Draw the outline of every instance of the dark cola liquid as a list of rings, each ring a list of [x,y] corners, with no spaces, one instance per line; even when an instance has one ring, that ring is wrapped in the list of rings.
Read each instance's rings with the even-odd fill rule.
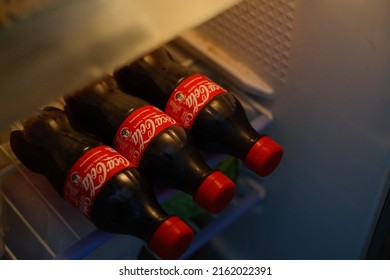
[[[252,169],[263,176],[268,175],[278,164],[283,153],[281,147],[269,138],[260,140],[263,136],[253,129],[241,104],[234,95],[224,89],[206,77],[176,63],[167,51],[159,49],[150,54],[116,71],[114,75],[121,89],[130,94],[142,98],[163,110],[191,131],[192,136],[200,149],[205,151],[229,154],[241,160]],[[260,151],[265,155],[259,155]],[[184,111],[179,113],[176,111]]]
[[[187,192],[192,196],[206,176],[212,172],[202,158],[199,152],[195,146],[191,137],[187,131],[182,127],[178,125],[171,125],[154,137],[145,150],[139,162],[139,167],[147,176],[152,185],[159,187],[175,188]],[[66,104],[66,112],[75,123],[82,129],[95,135],[106,143],[111,145],[119,128],[128,116],[138,109],[148,105],[145,101],[136,97],[125,94],[116,89],[115,82],[112,77],[107,76],[99,82],[92,84],[80,91],[65,97]]]
[[[208,176],[212,171],[204,162],[188,134],[181,126],[172,126],[157,136],[144,153],[139,168],[142,170],[152,170],[148,173],[153,175],[151,181],[155,186],[166,187],[173,187],[193,195],[206,176]]]
[[[95,139],[77,132],[71,129],[64,113],[58,109],[48,108],[43,113],[30,118],[26,124],[24,131],[12,131],[10,138],[10,144],[13,151],[20,161],[29,169],[45,176],[61,196],[64,197],[64,185],[75,162],[96,147],[103,147],[101,143]],[[114,174],[101,188],[94,200],[89,218],[98,227],[114,233],[130,234],[148,242],[156,229],[168,216],[158,204],[152,189],[136,168],[129,166]]]
[[[252,146],[260,137],[247,120],[244,109],[241,104],[233,95],[227,94],[220,94],[209,101],[207,105],[203,109],[197,116],[191,128],[191,131],[196,142],[203,150],[218,152],[232,155],[243,160]]]
[[[106,183],[104,187],[99,193],[94,202],[92,209],[92,221],[100,228],[108,231],[135,236],[148,242],[157,228],[169,216],[161,208],[156,206],[158,203],[151,188],[147,187],[147,184],[136,169],[126,169],[117,174]]]
[[[260,137],[256,131],[252,128],[246,116],[244,109],[238,100],[232,94],[220,94],[210,100],[197,115],[191,128],[191,132],[198,146],[203,150],[230,154],[243,160],[253,144]],[[115,72],[114,75],[119,85],[124,91],[136,96],[142,98],[163,110],[165,109],[169,98],[176,88],[183,80],[197,73],[176,63],[167,51],[163,49],[159,49],[130,65],[124,67]]]

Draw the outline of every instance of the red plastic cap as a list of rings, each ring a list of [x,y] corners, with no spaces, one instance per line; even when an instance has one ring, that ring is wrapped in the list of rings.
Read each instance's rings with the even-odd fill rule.
[[[194,197],[194,201],[203,208],[212,213],[217,213],[221,211],[228,206],[235,194],[236,186],[234,182],[229,179],[226,175],[219,171],[214,171],[203,181],[196,193]]]
[[[183,221],[179,217],[173,216],[164,221],[157,229],[151,239],[149,243],[149,248],[161,258],[164,259],[176,259],[180,257],[187,249],[191,243],[193,238],[194,233],[192,229]]]
[[[277,167],[280,162],[283,155],[283,148],[277,143],[268,136],[263,136],[254,144],[248,153],[244,163],[245,166],[254,172],[261,176],[266,176],[270,174]]]

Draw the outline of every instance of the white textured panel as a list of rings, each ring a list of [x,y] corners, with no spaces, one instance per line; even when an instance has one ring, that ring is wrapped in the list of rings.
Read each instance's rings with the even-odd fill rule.
[[[285,82],[288,72],[288,68],[291,46],[295,4],[295,0],[244,0],[237,5],[215,18],[200,26],[197,30],[214,42],[243,61],[256,71],[269,73],[280,81]]]
[[[228,80],[247,93],[257,96],[261,96],[270,99],[272,99],[274,91],[272,87],[256,73],[234,56],[227,52],[222,48],[211,41],[195,30],[189,30],[181,35],[179,40],[176,41],[183,47],[196,56],[207,62],[207,64],[217,72],[225,76]]]

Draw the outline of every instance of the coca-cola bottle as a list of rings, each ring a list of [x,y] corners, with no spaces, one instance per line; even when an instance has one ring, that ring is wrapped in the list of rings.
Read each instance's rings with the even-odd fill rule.
[[[70,125],[66,115],[62,110],[52,107],[48,107],[32,116],[25,121],[23,130],[14,130],[10,136],[10,144],[14,153],[25,166],[31,170],[45,176],[60,195],[93,222],[97,227],[110,232],[135,236],[145,241],[153,252],[165,259],[175,259],[182,255],[191,242],[193,235],[192,229],[178,217],[168,215],[158,203],[151,186],[132,163],[112,148],[91,137],[74,130]]]
[[[120,88],[127,93],[144,99],[162,110],[191,131],[196,143],[201,150],[229,154],[241,160],[247,168],[262,176],[268,175],[278,166],[283,154],[283,148],[267,135],[260,135],[251,125],[241,104],[235,96],[207,77],[177,63],[165,49],[160,48],[132,63],[121,68],[114,72],[114,76]]]
[[[128,159],[135,163],[137,167],[147,175],[153,186],[178,189],[192,195],[195,202],[205,209],[213,213],[221,211],[229,204],[235,193],[235,184],[219,170],[213,170],[208,166],[195,146],[188,131],[165,113],[141,99],[121,92],[112,76],[106,76],[86,86],[80,90],[64,97],[66,104],[65,110],[70,117],[82,130],[95,135],[104,142],[109,144]]]

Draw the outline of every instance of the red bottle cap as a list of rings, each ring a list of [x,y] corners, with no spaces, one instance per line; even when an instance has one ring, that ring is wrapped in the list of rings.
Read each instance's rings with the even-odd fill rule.
[[[283,148],[277,143],[268,136],[263,136],[254,144],[248,153],[244,163],[245,166],[249,169],[261,176],[266,176],[270,174],[278,165],[283,155]]]
[[[234,182],[229,179],[226,175],[219,171],[214,171],[203,181],[196,193],[194,197],[194,201],[199,205],[205,209],[210,212],[215,213],[222,211],[229,204],[233,197],[235,193],[236,186]]]
[[[176,216],[172,216],[163,222],[157,229],[153,235],[149,243],[149,248],[161,258],[164,259],[177,259],[186,251],[190,244],[194,235],[193,231],[186,223]]]

